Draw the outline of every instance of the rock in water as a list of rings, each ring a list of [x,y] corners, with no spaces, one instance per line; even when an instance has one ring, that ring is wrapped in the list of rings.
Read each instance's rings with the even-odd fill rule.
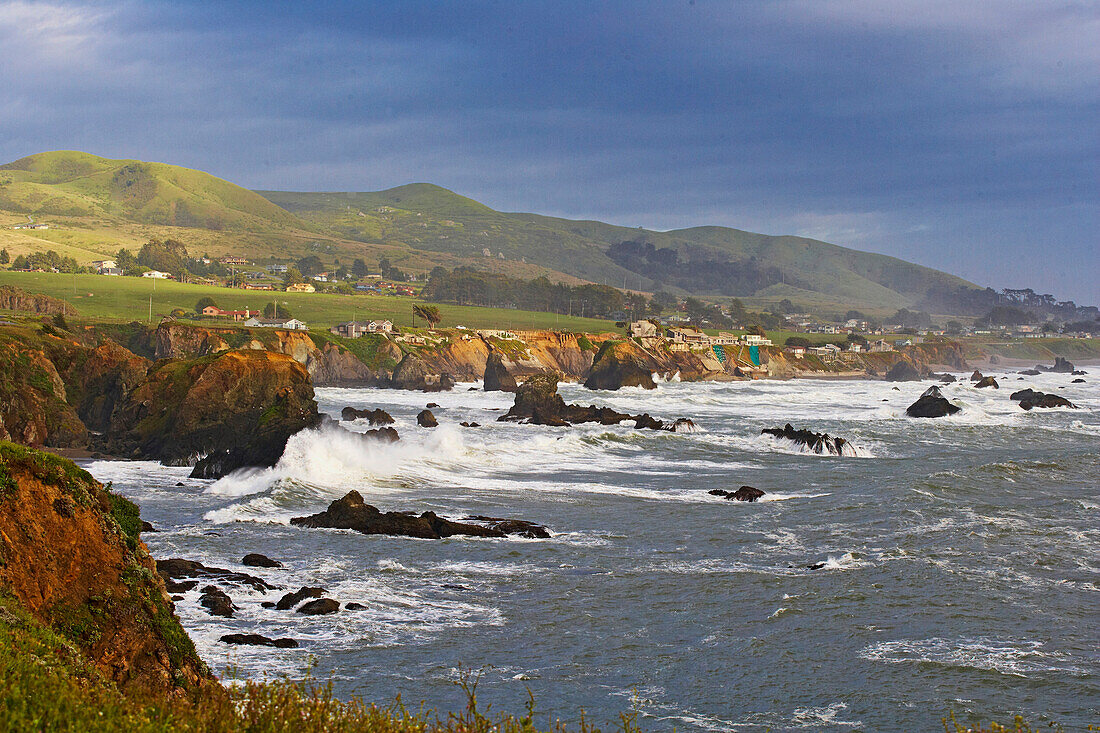
[[[971,374],[970,380],[976,382],[984,379],[984,375],[978,370],[976,370]]]
[[[200,605],[207,609],[209,614],[213,616],[232,617],[233,613],[236,609],[228,595],[223,591],[213,586],[207,586],[202,589],[202,593],[199,599]]]
[[[304,587],[292,593],[285,594],[274,606],[277,610],[290,610],[304,601],[311,598],[321,598],[326,591],[322,588],[318,587]]]
[[[438,422],[433,413],[427,409],[423,409],[417,416],[417,422],[419,426],[427,428],[433,428],[438,426]]]
[[[605,341],[596,354],[590,373],[584,383],[585,387],[595,390],[617,390],[622,387],[635,386],[651,389],[656,389],[652,376],[656,364],[651,364],[652,359],[635,348],[631,342],[621,342]]]
[[[249,567],[277,568],[282,567],[282,564],[263,555],[258,553],[249,553],[243,557],[242,564]]]
[[[351,421],[362,418],[367,419],[370,425],[389,425],[395,422],[393,418],[384,410],[377,408],[373,410],[363,409],[357,409],[349,406],[344,408],[341,413],[341,419],[344,421]]]
[[[472,521],[481,523],[495,530],[511,536],[519,536],[532,539],[551,539],[551,534],[545,527],[529,521],[512,519],[506,519],[477,515],[466,517],[466,521]]]
[[[339,602],[329,598],[322,598],[305,603],[296,610],[297,613],[307,615],[325,615],[337,612],[340,608]]]
[[[915,418],[932,418],[941,417],[957,413],[962,409],[943,397],[938,386],[932,386],[922,394],[920,398],[906,409],[906,415]]]
[[[841,437],[831,437],[826,433],[815,433],[811,431],[802,429],[795,429],[788,423],[782,428],[766,428],[761,430],[761,434],[769,434],[775,437],[789,440],[804,447],[813,453],[822,454],[842,455],[844,446],[849,442]]]
[[[1042,373],[1037,369],[1028,369],[1017,372],[1022,375],[1032,376],[1036,376]]]
[[[157,572],[167,584],[171,581],[194,578],[207,579],[213,579],[227,584],[248,586],[258,591],[274,590],[276,586],[270,584],[258,577],[221,568],[206,566],[196,561],[176,558],[156,561],[156,568]]]
[[[1010,397],[1011,400],[1019,402],[1020,407],[1026,411],[1029,411],[1034,408],[1044,408],[1065,407],[1076,409],[1078,407],[1067,399],[1055,394],[1038,392],[1029,388],[1012,393]]]
[[[484,392],[495,391],[516,392],[518,386],[516,381],[504,365],[500,352],[494,351],[489,354],[484,372],[483,383]]]
[[[401,512],[382,512],[374,506],[366,504],[359,492],[351,491],[342,498],[332,502],[326,511],[306,517],[291,518],[291,525],[318,528],[352,529],[367,534],[379,534],[405,536],[432,539],[461,535],[480,537],[505,537],[504,532],[476,525],[453,522],[439,517],[433,512],[425,512],[419,516]]]
[[[391,388],[429,392],[448,391],[454,387],[454,380],[449,374],[431,374],[423,361],[410,352],[401,361],[394,370],[389,382]]]
[[[1049,371],[1056,373],[1072,373],[1074,370],[1074,365],[1064,358],[1059,356],[1055,360],[1053,365]]]
[[[904,381],[920,381],[921,377],[918,371],[914,365],[908,361],[903,359],[895,364],[889,369],[884,377],[885,381],[893,382]]]
[[[993,376],[988,376],[980,379],[974,386],[976,388],[984,388],[991,387],[995,389],[999,389],[999,385]]]
[[[765,492],[754,487],[744,485],[735,491],[728,491],[721,489],[714,489],[707,492],[710,494],[720,496],[728,500],[747,502],[755,502],[765,495]]]
[[[558,386],[558,377],[550,373],[542,373],[531,376],[517,388],[514,404],[506,414],[497,420],[501,421],[531,419],[537,409],[543,417],[559,417],[566,409],[565,402],[557,392]]]
[[[224,635],[218,640],[223,643],[238,645],[265,646],[279,648],[296,648],[300,645],[295,640],[288,638],[272,639],[268,637],[257,634],[245,634],[236,633]]]
[[[1085,383],[1087,381],[1081,378],[1076,378],[1071,381],[1072,384]]]

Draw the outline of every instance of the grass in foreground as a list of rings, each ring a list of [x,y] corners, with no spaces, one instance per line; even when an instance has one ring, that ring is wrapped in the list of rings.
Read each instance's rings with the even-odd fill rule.
[[[385,707],[363,702],[359,697],[344,701],[335,698],[330,685],[311,680],[296,682],[286,680],[264,683],[248,682],[230,689],[212,683],[202,690],[176,698],[137,699],[124,697],[68,640],[36,621],[10,596],[0,595],[0,731],[134,731],[140,733],[167,733],[171,731],[277,733],[336,733],[356,731],[375,733],[451,733],[565,731],[563,723],[536,724],[533,700],[522,717],[490,712],[480,706],[476,693],[477,679],[469,674],[459,682],[469,700],[464,710],[441,716],[429,711],[409,711],[399,701]],[[613,729],[628,733],[638,731],[634,715],[623,715]],[[583,719],[573,730],[594,733],[600,730]]]

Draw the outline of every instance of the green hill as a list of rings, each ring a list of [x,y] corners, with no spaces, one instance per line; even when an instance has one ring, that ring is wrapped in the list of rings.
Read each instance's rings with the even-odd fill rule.
[[[580,279],[645,290],[663,289],[706,295],[724,295],[772,300],[786,298],[809,304],[849,304],[863,307],[896,308],[916,304],[933,288],[976,287],[959,277],[883,255],[864,252],[806,238],[757,234],[724,227],[708,226],[662,232],[531,214],[498,212],[475,201],[430,184],[414,184],[372,193],[302,193],[267,191],[258,192],[313,225],[355,240],[399,243],[410,248],[446,254],[484,264],[499,258],[536,264]],[[608,251],[626,241],[653,246],[654,250],[675,251],[677,263],[663,269],[651,262],[614,255]],[[760,271],[757,278],[738,278],[733,275],[752,269]]]
[[[372,193],[251,191],[203,172],[161,163],[108,159],[70,150],[37,154],[0,166],[0,244],[14,254],[49,248],[84,263],[115,252],[122,246],[135,248],[152,236],[177,238],[193,252],[241,255],[266,263],[272,256],[287,260],[317,253],[324,261],[362,257],[372,265],[384,256],[406,271],[425,272],[436,266],[471,266],[517,277],[549,276],[553,280],[599,282],[631,289],[739,297],[766,302],[786,298],[809,307],[825,305],[885,310],[918,304],[929,291],[975,286],[952,275],[892,258],[801,237],[763,235],[724,227],[706,226],[663,232],[520,213],[504,213],[436,185],[417,183]],[[15,230],[29,219],[50,225],[49,230]]]

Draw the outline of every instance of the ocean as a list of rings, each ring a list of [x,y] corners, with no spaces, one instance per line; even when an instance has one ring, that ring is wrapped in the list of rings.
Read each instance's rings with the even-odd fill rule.
[[[658,731],[937,730],[950,711],[962,721],[1026,719],[1081,728],[1100,719],[1100,374],[1076,385],[1063,373],[1024,377],[994,369],[1002,389],[974,389],[965,375],[942,390],[964,410],[941,419],[906,419],[904,411],[931,383],[801,380],[712,383],[662,382],[655,391],[593,392],[569,383],[559,389],[567,401],[668,418],[691,417],[700,430],[683,434],[594,425],[560,428],[495,422],[512,403],[512,395],[467,390],[433,394],[371,389],[318,388],[319,407],[337,419],[343,406],[382,408],[392,413],[402,441],[365,449],[345,432],[369,429],[361,421],[297,434],[277,467],[207,481],[188,478],[189,469],[144,462],[92,462],[92,475],[140,504],[143,517],[159,530],[143,536],[155,558],[181,557],[257,574],[285,588],[267,593],[227,588],[239,610],[232,619],[208,616],[191,590],[176,609],[206,662],[226,679],[307,675],[333,682],[337,694],[446,712],[465,705],[456,683],[466,669],[480,676],[478,700],[519,714],[533,694],[537,720],[587,718],[610,728],[621,712],[636,711],[643,729]],[[454,538],[433,541],[288,526],[291,517],[316,513],[353,488],[382,510],[435,511],[453,520],[476,514],[534,520],[553,531],[551,540]],[[324,587],[330,597],[367,608],[312,618],[259,605],[305,585]],[[788,424],[850,439],[849,456],[816,455],[759,431]],[[1023,411],[1008,396],[1024,386],[1058,393],[1082,408]],[[295,638],[299,649],[227,646],[217,640],[231,631]],[[767,492],[758,503],[730,502],[706,492],[748,484]],[[265,553],[286,567],[267,571],[238,565],[247,552]],[[430,401],[441,425],[433,430],[416,427],[415,414]]]

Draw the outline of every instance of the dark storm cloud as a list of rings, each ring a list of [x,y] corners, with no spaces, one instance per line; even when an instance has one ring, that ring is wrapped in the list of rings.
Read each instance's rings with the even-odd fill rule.
[[[937,266],[993,286],[1024,285],[1093,302],[1097,301],[1097,164],[1100,157],[1100,7],[1091,2],[1009,3],[832,1],[698,2],[516,3],[242,4],[86,4],[0,3],[0,77],[6,102],[0,109],[0,157],[10,159],[45,149],[76,148],[111,156],[163,160],[205,170],[256,188],[368,190],[419,180],[437,182],[505,210],[525,210],[665,228],[713,223],[773,233],[800,233]]]

